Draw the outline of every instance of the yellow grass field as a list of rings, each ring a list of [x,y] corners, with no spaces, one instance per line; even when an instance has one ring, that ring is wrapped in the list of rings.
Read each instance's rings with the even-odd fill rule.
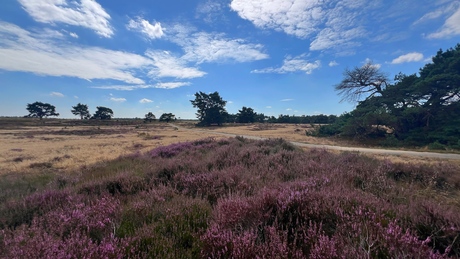
[[[346,145],[346,143],[324,138],[318,138],[307,136],[305,131],[310,129],[310,125],[276,124],[255,124],[205,128],[199,131],[192,131],[187,129],[195,129],[194,122],[174,122],[176,126],[160,122],[146,123],[140,122],[127,124],[112,122],[108,125],[99,125],[94,123],[86,125],[79,123],[54,123],[49,125],[34,121],[19,126],[13,122],[0,124],[0,175],[16,172],[28,173],[37,172],[47,168],[62,171],[70,171],[99,162],[111,160],[120,156],[137,152],[145,152],[159,146],[172,144],[178,142],[191,141],[207,137],[222,138],[227,137],[216,133],[222,132],[239,135],[246,135],[270,138],[283,138],[287,140],[313,144],[340,145]],[[391,157],[392,160],[419,162],[435,162],[436,160],[423,158]]]

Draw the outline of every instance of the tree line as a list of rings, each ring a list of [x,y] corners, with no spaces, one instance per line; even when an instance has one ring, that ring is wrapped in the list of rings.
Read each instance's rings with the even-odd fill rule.
[[[274,116],[266,116],[262,113],[257,113],[252,108],[244,106],[239,110],[237,114],[230,114],[226,111],[225,106],[227,102],[222,99],[218,92],[211,93],[207,94],[200,91],[200,92],[195,93],[195,99],[190,101],[194,107],[198,109],[196,115],[199,121],[198,126],[222,125],[224,123],[252,123],[257,122],[261,123],[265,122],[274,123],[298,123],[296,124],[308,123],[323,124],[336,122],[337,116],[333,115],[326,115],[322,114],[318,115],[308,115],[294,116],[280,114],[277,118]]]
[[[308,123],[321,124],[333,123],[338,117],[334,115],[310,115],[294,116],[280,114],[278,117],[272,116],[266,116],[262,113],[255,112],[253,108],[243,106],[241,110],[236,114],[230,114],[226,111],[225,106],[226,102],[220,96],[218,92],[208,94],[201,92],[197,92],[195,100],[191,100],[193,106],[198,108],[197,117],[199,120],[198,126],[222,125],[224,123],[253,123],[257,122],[262,123],[266,122],[271,123],[287,123],[304,124]],[[72,107],[71,111],[75,116],[79,116],[81,120],[88,119],[110,120],[114,114],[112,109],[101,106],[96,107],[96,112],[91,116],[88,105],[79,103]],[[53,116],[59,116],[54,105],[48,103],[38,102],[27,104],[27,109],[30,113],[24,117],[31,117],[40,119]],[[176,116],[172,113],[164,113],[159,117],[159,121],[169,122],[176,120]],[[156,116],[152,112],[148,112],[144,118],[144,122],[151,122],[156,120]]]
[[[335,87],[344,100],[357,103],[356,108],[351,112],[342,114],[333,124],[319,128],[317,134],[324,136],[336,135],[361,139],[369,138],[380,139],[382,144],[390,146],[404,145],[417,146],[427,145],[433,149],[449,147],[460,149],[460,43],[454,48],[450,48],[445,51],[439,50],[429,63],[420,69],[418,73],[408,75],[400,73],[391,82],[384,72],[380,71],[379,67],[369,63],[363,66],[345,70],[343,80]]]
[[[90,114],[88,105],[79,103],[72,107],[71,111],[75,116],[79,116],[81,120],[90,119],[109,120],[113,118],[114,113],[113,110],[107,107],[97,106],[95,113],[92,115]],[[37,118],[41,119],[54,116],[56,117],[60,115],[60,114],[56,112],[56,107],[48,103],[38,102],[27,104],[26,110],[30,113],[23,117],[28,117]],[[175,119],[175,115],[171,113],[164,113],[160,116],[159,121],[164,121],[168,122]],[[152,112],[148,112],[145,116],[144,121],[149,122],[156,120],[156,116]]]

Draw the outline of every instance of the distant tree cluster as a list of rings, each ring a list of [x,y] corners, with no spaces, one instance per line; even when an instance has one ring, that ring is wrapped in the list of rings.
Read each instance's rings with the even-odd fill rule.
[[[92,116],[89,110],[88,105],[79,103],[72,107],[71,111],[75,116],[79,116],[83,120],[88,119],[109,120],[113,118],[114,113],[112,109],[105,107],[101,106],[97,106],[94,114]],[[30,113],[24,117],[31,117],[40,119],[53,116],[59,116],[59,113],[56,112],[56,107],[48,103],[35,102],[27,105],[27,109]],[[164,113],[160,116],[159,121],[169,122],[176,119],[174,114],[170,113]],[[156,120],[156,116],[151,112],[147,112],[149,113],[145,114],[144,122],[151,122]]]
[[[455,48],[451,48],[445,51],[439,50],[430,63],[421,68],[418,74],[407,75],[400,73],[395,77],[394,83],[390,84],[386,76],[371,64],[356,68],[350,71],[345,71],[343,81],[335,87],[345,100],[358,102],[356,109],[339,117],[335,124],[322,127],[318,133],[322,135],[339,135],[357,138],[381,138],[384,145],[397,145],[401,143],[415,146],[428,145],[434,148],[443,148],[447,146],[460,149],[460,43]],[[362,94],[367,94],[365,99],[361,100]]]
[[[265,122],[274,123],[295,123],[300,124],[305,123],[325,124],[330,123],[334,123],[337,118],[335,115],[304,115],[300,116],[280,115],[277,118],[273,116],[266,116],[262,113],[257,113],[252,108],[244,106],[239,110],[237,114],[229,114],[225,109],[226,102],[220,96],[218,92],[215,92],[210,94],[206,94],[202,92],[197,92],[195,95],[195,100],[191,100],[192,105],[196,108],[198,108],[197,117],[200,120],[199,125],[206,126],[213,125],[220,125],[223,123],[252,123],[256,122],[261,123]]]
[[[79,103],[75,106],[72,106],[72,111],[71,109],[72,114],[78,116],[82,119],[94,119],[107,120],[113,118],[113,113],[112,109],[106,107],[98,106],[96,111],[93,116],[91,116],[87,105]],[[38,102],[39,101],[27,105],[26,109],[30,113],[25,117],[31,117],[40,119],[52,116],[59,116],[59,113],[56,112],[56,107],[48,103]]]

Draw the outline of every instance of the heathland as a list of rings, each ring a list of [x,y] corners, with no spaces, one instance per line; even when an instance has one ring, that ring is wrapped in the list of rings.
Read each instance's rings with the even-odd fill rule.
[[[287,141],[293,141],[317,144],[342,145],[350,144],[333,138],[320,139],[305,135],[311,125],[253,124],[220,128],[224,132],[270,138],[265,140],[253,140],[241,137],[230,137],[215,133],[213,128],[199,131],[184,130],[192,123],[175,122],[178,127],[158,122],[148,123],[132,120],[86,121],[18,118],[0,120],[0,258],[266,258],[435,258],[458,257],[460,253],[460,165],[458,161],[397,156],[383,156],[296,147]]]

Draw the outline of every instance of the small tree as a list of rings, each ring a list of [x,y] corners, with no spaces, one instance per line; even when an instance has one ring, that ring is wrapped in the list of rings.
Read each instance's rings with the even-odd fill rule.
[[[344,76],[343,80],[337,85],[335,86],[335,90],[339,92],[340,95],[342,95],[342,101],[346,101],[353,102],[359,101],[362,95],[367,95],[367,99],[377,94],[381,94],[388,84],[389,80],[387,76],[382,72],[380,71],[378,66],[368,61],[364,66],[360,67],[356,67],[352,70],[346,69],[343,74]]]
[[[240,109],[237,115],[237,121],[240,123],[251,123],[255,122],[256,118],[256,114],[252,108],[248,108],[244,106],[243,106],[241,110]]]
[[[218,92],[215,92],[210,94],[206,94],[200,91],[200,92],[195,93],[195,100],[191,100],[193,107],[198,108],[198,112],[196,114],[199,120],[201,125],[207,125],[216,124],[221,125],[225,120],[228,114],[225,109],[225,106],[227,102],[223,100],[220,96]]]
[[[155,120],[156,119],[155,115],[151,112],[150,112],[146,114],[144,120],[144,122],[151,122]]]
[[[36,102],[35,102],[31,104],[27,104],[27,108],[25,108],[29,111],[29,115],[26,116],[29,117],[39,118],[40,120],[44,117],[55,116],[59,116],[59,113],[56,113],[55,108],[56,107],[48,103]]]
[[[97,110],[93,116],[92,115],[92,119],[109,120],[113,117],[113,112],[110,108],[98,106],[97,109]]]
[[[174,120],[175,120],[175,115],[171,113],[164,113],[160,116],[159,121],[171,122],[169,121]]]
[[[71,111],[74,115],[79,116],[80,116],[81,119],[89,119],[90,117],[90,113],[87,105],[79,103],[75,106],[72,106],[73,109]]]

